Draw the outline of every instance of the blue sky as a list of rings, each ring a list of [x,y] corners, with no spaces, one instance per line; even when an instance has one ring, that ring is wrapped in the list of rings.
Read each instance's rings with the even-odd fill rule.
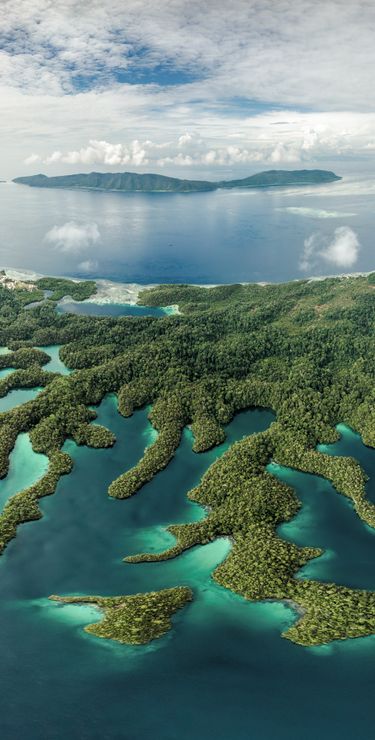
[[[375,60],[375,5],[367,0],[220,0],[158,0],[157,4],[146,0],[2,0],[0,7],[0,121],[1,177],[43,171],[49,174],[78,171],[115,170],[161,171],[186,177],[211,176],[277,167],[323,166],[337,162],[372,164],[375,148],[375,121],[373,72]]]

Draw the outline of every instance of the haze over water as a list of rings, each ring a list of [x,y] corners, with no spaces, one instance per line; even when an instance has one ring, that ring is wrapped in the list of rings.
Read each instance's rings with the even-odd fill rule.
[[[45,274],[99,277],[126,282],[152,283],[167,282],[218,283],[249,281],[282,281],[314,275],[327,275],[353,271],[370,271],[374,269],[373,236],[375,232],[375,210],[373,206],[375,180],[350,174],[341,181],[322,186],[244,191],[239,190],[189,194],[96,192],[40,189],[6,183],[0,185],[0,213],[2,236],[0,246],[0,267],[26,268]],[[350,263],[329,261],[320,253],[335,239],[335,229],[350,229],[359,244],[357,258]],[[299,268],[304,259],[304,243],[313,237],[318,247],[307,271]],[[71,223],[79,230],[72,235],[69,230]]]

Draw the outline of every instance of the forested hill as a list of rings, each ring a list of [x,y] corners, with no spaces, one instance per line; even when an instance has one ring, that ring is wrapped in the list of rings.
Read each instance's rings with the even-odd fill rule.
[[[219,189],[280,187],[284,186],[317,184],[333,182],[342,179],[331,171],[319,170],[296,170],[292,171],[270,170],[243,179],[217,182],[181,179],[155,174],[119,173],[99,173],[95,172],[51,177],[41,174],[15,178],[15,183],[44,188],[67,188],[109,190],[129,192],[190,192],[211,191]]]

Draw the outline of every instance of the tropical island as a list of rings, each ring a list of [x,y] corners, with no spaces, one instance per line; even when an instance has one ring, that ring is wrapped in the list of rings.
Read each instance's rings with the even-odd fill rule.
[[[275,420],[268,429],[233,444],[208,470],[189,497],[206,508],[206,516],[198,521],[168,527],[176,542],[162,553],[142,553],[125,558],[135,564],[177,557],[187,549],[225,536],[232,540],[231,551],[212,576],[221,585],[252,601],[272,600],[293,604],[297,620],[282,635],[300,645],[320,645],[334,640],[375,634],[375,592],[298,577],[299,570],[309,561],[322,555],[322,549],[299,546],[280,537],[278,525],[293,519],[301,505],[294,491],[269,471],[269,462],[325,477],[353,505],[353,514],[375,529],[375,504],[366,498],[366,475],[358,463],[350,457],[334,457],[317,450],[317,446],[338,440],[337,423],[345,423],[360,434],[365,445],[375,448],[375,345],[373,340],[375,312],[375,272],[367,276],[303,280],[285,284],[224,285],[208,288],[186,285],[161,285],[139,293],[139,304],[151,306],[178,305],[180,313],[163,317],[99,317],[57,313],[55,304],[66,294],[83,301],[96,292],[94,281],[77,282],[56,278],[42,278],[33,282],[34,288],[0,286],[0,344],[11,350],[0,357],[0,368],[14,368],[13,372],[0,380],[0,398],[14,388],[42,388],[35,399],[0,414],[0,477],[7,476],[10,454],[21,431],[29,433],[34,452],[42,452],[49,458],[49,470],[36,484],[8,499],[0,516],[0,551],[4,550],[22,523],[40,518],[39,498],[53,493],[60,478],[72,471],[72,458],[61,449],[66,439],[96,448],[112,447],[117,441],[110,430],[96,423],[95,405],[111,392],[117,396],[119,413],[128,418],[138,408],[151,405],[149,418],[158,435],[135,466],[110,483],[108,494],[116,499],[130,498],[172,461],[185,427],[191,427],[196,454],[219,445],[225,437],[225,427],[238,411],[254,407],[274,410]],[[103,596],[97,595],[52,596],[63,603],[93,603],[105,611],[103,621],[86,628],[94,635],[138,645],[160,636],[171,627],[170,617],[195,597],[184,585],[144,594]],[[74,372],[65,376],[45,370],[49,355],[36,348],[58,343],[62,361]],[[39,302],[26,311],[24,306]]]
[[[95,172],[49,177],[43,174],[14,178],[13,183],[42,188],[60,188],[131,192],[172,192],[181,193],[214,191],[220,189],[242,188],[247,189],[311,185],[329,183],[342,179],[331,171],[313,169],[315,170],[294,170],[290,171],[278,170],[272,170],[259,173],[246,178],[226,181],[210,182],[212,181],[181,179],[158,174],[118,173],[101,173]]]

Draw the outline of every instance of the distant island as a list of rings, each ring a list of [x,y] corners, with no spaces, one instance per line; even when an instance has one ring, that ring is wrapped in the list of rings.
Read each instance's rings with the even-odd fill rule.
[[[212,181],[180,179],[157,174],[117,173],[100,173],[96,172],[50,177],[43,174],[15,178],[12,182],[33,187],[47,188],[87,189],[130,192],[204,192],[220,189],[247,188],[245,189],[311,185],[333,182],[342,179],[331,171],[319,170],[296,170],[292,171],[278,170],[270,170],[253,175],[246,178],[226,181]]]

